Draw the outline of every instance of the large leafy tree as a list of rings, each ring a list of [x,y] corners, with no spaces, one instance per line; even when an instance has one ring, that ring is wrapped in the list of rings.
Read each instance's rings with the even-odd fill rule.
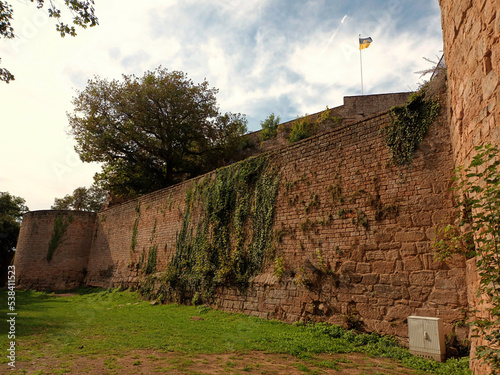
[[[52,205],[51,209],[58,210],[64,210],[91,211],[95,212],[99,211],[106,200],[106,192],[92,185],[90,188],[83,187],[79,187],[74,190],[72,194],[68,194],[62,198],[55,198],[54,204]]]
[[[67,35],[76,36],[76,26],[84,28],[88,26],[92,27],[98,24],[98,19],[94,13],[94,0],[64,0],[65,5],[72,15],[72,25],[70,25],[63,20],[61,8],[55,5],[53,1],[49,0],[47,8],[48,16],[56,20],[56,29],[62,37]],[[14,10],[11,4],[4,0],[0,0],[0,38],[12,39],[16,37],[11,21],[13,20]],[[8,70],[4,68],[0,68],[0,80],[8,83],[14,79],[14,75]],[[29,0],[33,3],[35,3],[38,9],[43,8],[46,4],[45,0]]]
[[[6,192],[0,192],[0,276],[2,285],[6,280],[6,270],[14,255],[16,245],[19,233],[22,216],[28,209],[25,204],[25,200],[19,197],[14,196]]]
[[[246,119],[242,114],[220,113],[216,100],[217,89],[211,88],[206,80],[197,85],[182,72],[169,70],[160,67],[153,71],[146,72],[143,77],[124,75],[122,80],[108,80],[97,77],[88,81],[87,87],[73,99],[74,112],[68,115],[71,131],[77,142],[76,150],[84,162],[103,162],[101,173],[96,174],[96,180],[102,189],[107,190],[118,196],[135,196],[156,190],[208,171],[229,162],[237,149],[240,136],[246,132]]]

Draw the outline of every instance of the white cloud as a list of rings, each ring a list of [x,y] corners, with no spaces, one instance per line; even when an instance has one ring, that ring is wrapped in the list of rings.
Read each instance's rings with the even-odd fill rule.
[[[37,10],[32,2],[15,2],[15,28],[19,38],[13,41],[2,41],[0,52],[1,65],[10,69],[16,76],[16,82],[0,85],[0,123],[2,134],[0,141],[0,190],[24,197],[31,209],[49,208],[55,198],[70,193],[78,186],[89,186],[99,166],[81,163],[73,149],[74,141],[66,134],[67,122],[65,113],[72,110],[71,99],[95,75],[109,79],[119,79],[123,73],[139,75],[160,65],[171,70],[183,70],[195,83],[207,78],[210,84],[220,89],[218,97],[221,110],[246,113],[250,121],[250,130],[258,130],[260,121],[273,112],[284,121],[305,114],[342,104],[342,96],[359,94],[359,53],[356,40],[360,31],[374,39],[373,45],[362,53],[366,93],[415,89],[418,77],[412,73],[429,66],[421,57],[433,58],[442,49],[439,9],[436,1],[407,2],[402,0],[375,2],[365,0],[330,2],[311,0],[306,2],[291,0],[213,0],[164,1],[154,0],[139,4],[131,0],[111,0],[96,4],[100,25],[95,28],[79,31],[76,38],[58,38],[53,21],[46,18],[46,10]]]

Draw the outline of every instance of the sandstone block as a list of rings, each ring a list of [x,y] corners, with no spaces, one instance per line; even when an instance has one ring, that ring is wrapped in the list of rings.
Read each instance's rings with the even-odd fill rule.
[[[385,256],[383,252],[380,250],[376,250],[374,251],[367,251],[365,255],[367,261],[381,260],[385,260]]]
[[[451,278],[449,277],[447,271],[437,272],[435,279],[435,287],[439,289],[443,289],[456,290],[457,287],[456,282],[456,278]]]
[[[430,271],[415,271],[410,274],[409,279],[411,285],[420,286],[433,286],[434,284],[434,272]]]
[[[369,297],[368,297],[365,295],[353,295],[352,298],[353,301],[357,303],[369,303]]]
[[[397,272],[395,273],[390,275],[391,283],[391,285],[398,286],[402,286],[402,285],[406,286],[410,284],[409,283],[408,274],[405,272]]]
[[[356,263],[356,262],[351,261],[347,261],[342,264],[340,271],[342,273],[352,273],[356,271],[357,264]]]
[[[428,253],[431,251],[431,247],[429,242],[427,241],[423,242],[419,242],[414,245],[416,245],[417,253],[419,254],[423,254]]]
[[[374,307],[376,305],[383,307],[393,306],[395,302],[395,300],[390,298],[379,298],[373,303]]]
[[[386,242],[390,242],[392,240],[393,236],[391,233],[385,233],[381,232],[383,233],[376,233],[374,237],[376,243]]]
[[[356,272],[362,274],[370,273],[371,271],[371,264],[369,263],[358,263],[356,267]]]
[[[371,274],[367,274],[363,275],[363,277],[361,283],[369,285],[373,285],[377,283],[378,279],[378,274],[374,273],[369,273]]]
[[[442,208],[443,204],[443,200],[441,196],[428,196],[423,198],[422,203],[424,210],[437,210]]]
[[[442,262],[443,261],[436,260],[433,254],[422,254],[423,266],[426,269],[434,270],[445,269],[449,269],[449,268],[446,263]]]
[[[437,315],[437,317],[441,318],[449,322],[455,322],[463,320],[466,316],[466,315],[462,308],[455,309],[445,308],[438,308]]]
[[[415,231],[411,231],[409,232],[397,232],[395,235],[395,241],[400,242],[416,242],[421,241],[425,239],[425,234],[422,232]]]
[[[434,302],[440,305],[445,305],[445,304],[454,306],[458,306],[458,294],[449,290],[444,290],[438,289],[431,292],[431,293],[429,297],[429,302]]]
[[[431,225],[431,214],[427,213],[419,213],[413,215],[412,218],[414,225],[418,227]]]
[[[381,285],[379,284],[374,286],[374,295],[379,298],[388,298],[396,300],[401,299],[402,297],[401,287],[397,286],[385,285]]]
[[[411,257],[403,259],[404,266],[404,270],[407,271],[418,271],[423,269],[423,265],[421,261],[419,256],[413,256],[415,257]]]
[[[365,303],[357,303],[356,305],[356,309],[360,314],[363,318],[369,319],[373,319],[378,320],[382,319],[382,314],[379,307],[371,304]]]
[[[391,283],[390,276],[389,274],[380,274],[379,277],[379,284],[389,284]]]
[[[410,316],[412,312],[412,308],[407,305],[400,304],[396,304],[395,306],[389,308],[384,320],[389,321],[387,322],[398,321],[402,321],[406,320],[408,316]]]
[[[395,261],[374,261],[372,265],[372,270],[374,273],[383,274],[389,274],[393,272],[394,270],[395,265]]]
[[[435,308],[417,308],[415,311],[415,315],[417,316],[426,317],[437,317],[437,309]]]
[[[401,259],[401,255],[399,250],[388,250],[385,255],[385,259],[388,261],[392,261]]]
[[[412,221],[411,215],[404,214],[406,215],[399,215],[397,220],[398,220],[399,225],[403,227],[409,227],[413,226]]]
[[[417,253],[416,246],[414,243],[406,243],[402,245],[401,250],[401,255],[404,257],[411,256],[409,255],[414,255]]]

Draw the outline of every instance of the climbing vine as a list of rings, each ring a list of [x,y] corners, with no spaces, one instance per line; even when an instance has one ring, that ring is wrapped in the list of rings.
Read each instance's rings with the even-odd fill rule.
[[[136,217],[133,226],[132,230],[131,247],[131,252],[134,252],[137,244],[137,242],[138,226],[140,218],[140,204],[138,201],[137,204],[135,208],[136,213]]]
[[[480,303],[484,303],[486,316],[475,316],[472,323],[475,331],[487,341],[487,345],[477,346],[476,355],[490,365],[494,373],[500,370],[500,168],[499,151],[498,146],[487,145],[476,147],[477,152],[468,168],[461,167],[455,170],[455,196],[458,215],[457,222],[439,229],[433,245],[437,252],[438,257],[443,260],[457,253],[464,255],[468,258],[476,257],[477,274],[479,275],[479,286],[476,292]]]
[[[381,130],[385,138],[386,143],[390,149],[392,154],[391,158],[393,163],[398,166],[408,166],[412,163],[414,153],[421,143],[430,126],[439,113],[440,107],[438,100],[427,99],[425,87],[417,92],[412,94],[406,104],[399,106],[392,107],[390,111],[391,119],[391,124]]]
[[[218,286],[234,286],[245,288],[248,284],[250,278],[261,270],[265,263],[273,257],[272,232],[275,204],[280,177],[276,170],[269,164],[266,156],[260,156],[217,170],[215,174],[206,177],[187,192],[182,227],[176,239],[176,252],[166,271],[163,295],[175,295],[177,299],[183,300],[196,297],[197,304],[203,298],[210,298]]]
[[[56,250],[62,242],[63,237],[66,232],[68,227],[73,221],[73,216],[71,215],[68,216],[68,220],[65,220],[64,216],[58,215],[55,220],[52,235],[49,243],[48,250],[46,258],[48,262],[52,262],[51,261]]]

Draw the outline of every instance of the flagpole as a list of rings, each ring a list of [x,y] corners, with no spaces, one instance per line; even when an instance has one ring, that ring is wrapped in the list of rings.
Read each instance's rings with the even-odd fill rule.
[[[363,94],[363,77],[362,60],[362,50],[360,47],[360,60],[361,76],[361,86],[362,96]],[[359,34],[359,38],[361,38],[361,34]]]

